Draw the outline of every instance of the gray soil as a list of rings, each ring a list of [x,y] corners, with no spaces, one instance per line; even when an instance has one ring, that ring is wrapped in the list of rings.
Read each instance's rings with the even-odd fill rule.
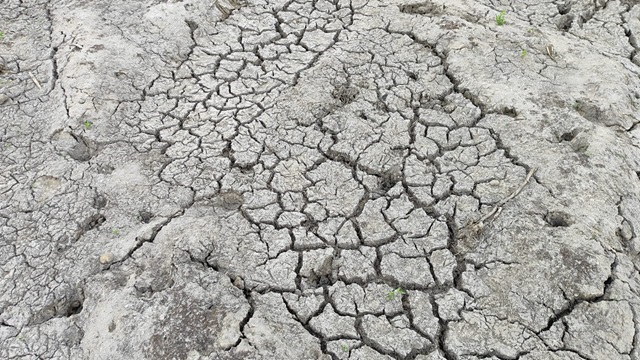
[[[574,360],[640,359],[640,0],[421,0],[148,0],[2,0],[0,10],[0,359],[362,359],[469,360],[473,359]],[[505,9],[503,26],[495,19]]]

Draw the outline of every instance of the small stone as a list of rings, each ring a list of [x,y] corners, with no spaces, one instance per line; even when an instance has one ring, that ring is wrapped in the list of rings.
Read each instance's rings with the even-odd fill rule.
[[[618,235],[623,239],[627,241],[631,240],[633,236],[633,231],[628,221],[624,220],[620,226],[618,230]]]
[[[105,253],[99,256],[99,262],[104,265],[110,264],[113,260],[113,254],[111,253]]]
[[[233,282],[233,285],[239,289],[243,290],[244,288],[244,281],[241,277],[237,276],[236,276]]]

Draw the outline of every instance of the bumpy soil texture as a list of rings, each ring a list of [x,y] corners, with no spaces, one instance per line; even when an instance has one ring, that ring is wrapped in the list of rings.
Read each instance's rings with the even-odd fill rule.
[[[0,359],[364,359],[470,360],[475,359],[640,359],[640,1],[636,0],[285,0],[95,0],[3,0],[0,4]]]

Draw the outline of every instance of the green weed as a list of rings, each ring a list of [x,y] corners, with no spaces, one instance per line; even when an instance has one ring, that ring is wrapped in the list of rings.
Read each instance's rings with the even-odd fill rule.
[[[87,120],[83,122],[84,128],[85,126],[85,129],[89,130],[91,128],[92,124],[93,123]]]
[[[3,41],[4,39],[5,33],[2,31],[0,31],[0,41]]]
[[[387,300],[393,300],[398,296],[400,296],[406,294],[406,291],[403,289],[399,287],[400,288],[397,288],[388,292],[387,295]]]
[[[118,235],[119,234],[119,230],[114,228],[112,231],[113,236],[114,235]]]
[[[496,24],[499,26],[501,26],[505,24],[505,16],[506,12],[507,11],[503,10],[495,17]]]
[[[526,49],[522,49],[521,52],[521,58],[522,58],[526,57],[527,53],[527,50]]]
[[[348,346],[346,344],[342,344],[341,347],[342,351],[344,352],[348,352],[349,350]]]
[[[582,107],[582,102],[578,100],[575,100],[573,105],[573,109],[576,111],[580,111]]]

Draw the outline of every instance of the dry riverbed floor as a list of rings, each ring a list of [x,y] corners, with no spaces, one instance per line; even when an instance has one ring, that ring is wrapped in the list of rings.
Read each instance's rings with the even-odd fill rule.
[[[640,359],[640,0],[507,1],[489,0],[149,0],[5,0],[0,3],[0,359],[221,359],[274,359],[561,360]]]

